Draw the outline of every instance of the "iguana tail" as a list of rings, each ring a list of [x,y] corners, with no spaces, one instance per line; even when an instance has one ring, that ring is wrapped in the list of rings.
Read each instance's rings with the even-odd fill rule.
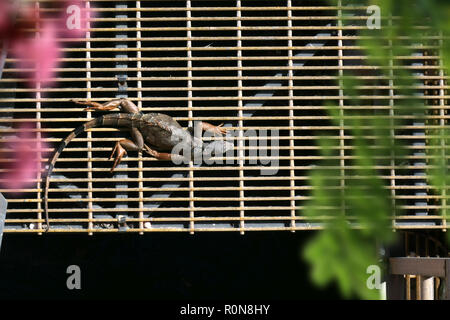
[[[50,227],[49,223],[48,208],[48,191],[50,183],[50,177],[54,168],[56,162],[65,147],[76,137],[87,130],[91,128],[102,127],[130,127],[133,119],[133,115],[125,113],[112,113],[114,114],[103,115],[85,123],[74,130],[64,139],[63,139],[59,145],[55,150],[53,157],[50,162],[46,171],[46,175],[44,176],[45,182],[44,201],[44,205],[45,219],[48,231]]]

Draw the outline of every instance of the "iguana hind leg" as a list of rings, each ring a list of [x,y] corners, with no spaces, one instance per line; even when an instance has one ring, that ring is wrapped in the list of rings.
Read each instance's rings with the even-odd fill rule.
[[[159,152],[145,145],[141,148],[132,141],[128,139],[123,139],[119,141],[118,140],[115,146],[109,159],[110,159],[115,155],[114,163],[110,171],[113,172],[124,156],[127,155],[127,151],[141,151],[141,150],[145,151],[152,156],[159,160],[172,160],[172,154],[163,152]]]
[[[124,156],[127,155],[127,151],[139,151],[143,150],[144,146],[144,142],[141,132],[136,128],[131,128],[131,135],[133,140],[127,139],[123,139],[117,142],[115,146],[109,159],[110,159],[115,155],[114,163],[110,171],[113,172]]]
[[[145,151],[150,155],[154,157],[159,160],[172,160],[172,155],[169,153],[159,152],[153,149],[146,145],[144,145],[144,151]]]
[[[116,144],[109,158],[109,161],[115,154],[115,158],[114,163],[110,171],[113,172],[117,166],[122,160],[123,156],[127,155],[127,151],[138,151],[140,150],[136,144],[132,141],[128,139],[123,139],[121,140],[116,142]]]

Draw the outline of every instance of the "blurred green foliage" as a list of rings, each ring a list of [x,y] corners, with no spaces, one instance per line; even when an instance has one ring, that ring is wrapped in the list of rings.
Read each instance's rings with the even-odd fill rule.
[[[344,6],[363,6],[378,5],[381,10],[381,29],[365,29],[358,33],[360,37],[355,44],[362,47],[367,58],[367,65],[377,66],[377,75],[390,79],[385,85],[394,85],[396,99],[391,100],[392,112],[379,113],[359,108],[351,109],[328,105],[326,110],[334,125],[342,128],[354,139],[345,141],[345,146],[351,146],[347,155],[351,156],[342,167],[339,140],[319,137],[320,152],[323,159],[312,172],[310,178],[313,192],[304,212],[300,212],[313,220],[321,217],[326,219],[324,230],[316,234],[304,248],[302,254],[312,269],[312,279],[318,286],[324,286],[335,280],[344,298],[358,297],[364,299],[379,299],[379,291],[368,289],[366,283],[369,275],[366,271],[369,265],[380,265],[377,256],[377,244],[388,245],[395,240],[391,225],[393,212],[400,213],[401,209],[393,200],[384,180],[380,176],[379,165],[394,163],[398,167],[405,163],[400,159],[408,152],[401,139],[394,139],[393,128],[406,124],[403,115],[414,115],[418,119],[425,116],[427,111],[423,99],[418,99],[414,87],[417,82],[410,68],[401,68],[409,63],[407,59],[397,59],[393,57],[410,57],[419,45],[430,45],[424,37],[437,36],[444,69],[450,70],[450,0],[382,0],[378,1],[350,0],[330,0],[333,5],[342,5],[341,15],[349,15]],[[428,142],[430,159],[429,182],[441,199],[447,199],[447,187],[450,183],[448,176],[447,149],[450,133],[445,126],[431,131],[431,138]],[[367,101],[360,101],[359,97],[369,94],[356,74],[345,71],[338,81],[344,96],[346,107],[368,105]],[[355,20],[341,19],[343,26],[355,24]]]

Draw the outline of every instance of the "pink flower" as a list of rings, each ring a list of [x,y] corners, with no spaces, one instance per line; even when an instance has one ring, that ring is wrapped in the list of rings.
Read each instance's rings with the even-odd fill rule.
[[[20,0],[0,0],[0,40],[7,40],[11,42],[17,39],[24,37],[25,30],[29,28],[33,28],[37,22],[38,13],[36,8],[31,5],[31,2]]]
[[[8,42],[13,56],[19,60],[18,66],[25,74],[30,81],[30,83],[34,88],[39,83],[42,87],[51,85],[51,78],[56,76],[55,69],[58,68],[61,56],[61,44],[57,38],[80,38],[85,36],[91,14],[90,8],[85,8],[85,2],[81,0],[67,0],[53,1],[50,3],[55,10],[49,11],[38,10],[33,4],[34,2],[22,0],[0,0],[0,40]],[[39,27],[39,37],[31,36],[26,31],[27,29]]]
[[[0,30],[5,31],[9,28],[10,24],[10,15],[12,10],[11,5],[11,3],[6,1],[0,1]]]
[[[59,64],[58,60],[61,56],[61,52],[57,40],[56,41],[57,27],[52,23],[48,22],[42,27],[41,31],[40,38],[23,39],[22,41],[15,41],[12,45],[11,51],[14,56],[19,59],[18,66],[26,72],[29,73],[28,78],[32,80],[35,83],[41,83],[42,86],[46,86],[52,83],[51,79],[56,76],[55,69]],[[27,69],[34,70],[30,74]]]
[[[42,138],[38,139],[36,132],[33,132],[33,125],[30,123],[22,123],[20,129],[18,136],[13,138],[8,139],[4,146],[6,150],[0,158],[4,160],[0,162],[0,185],[2,188],[15,189],[25,188],[35,183],[39,172],[41,169],[41,159],[46,156],[46,144]]]

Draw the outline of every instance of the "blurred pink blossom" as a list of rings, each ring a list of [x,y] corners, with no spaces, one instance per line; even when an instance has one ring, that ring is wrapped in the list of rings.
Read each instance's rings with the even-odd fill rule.
[[[31,2],[22,0],[0,0],[0,40],[4,41],[7,40],[10,42],[23,38],[25,30],[36,26],[38,16],[36,7],[31,6]]]
[[[38,174],[41,169],[41,159],[47,155],[47,146],[44,140],[38,137],[37,133],[33,129],[34,126],[30,123],[22,123],[19,129],[19,133],[17,137],[9,138],[3,146],[5,150],[0,158],[4,160],[0,162],[0,185],[2,188],[15,189],[25,188],[36,183],[34,181],[38,178]]]
[[[0,1],[0,31],[1,29],[3,33],[4,32],[9,28],[9,16],[12,10],[10,2],[4,1]]]
[[[33,38],[22,41],[15,41],[12,45],[11,52],[18,60],[17,64],[23,71],[35,68],[27,77],[35,83],[40,83],[44,86],[51,83],[51,79],[56,76],[54,68],[58,66],[58,60],[61,56],[61,52],[56,37],[57,32],[56,27],[53,23],[46,23],[41,30],[40,38]]]
[[[51,79],[56,77],[55,69],[59,66],[62,56],[61,44],[69,42],[59,41],[60,38],[80,38],[85,37],[88,24],[92,12],[89,7],[85,8],[85,1],[79,0],[46,1],[43,5],[57,10],[41,10],[34,1],[22,0],[0,0],[0,47],[2,51],[6,47],[11,57],[16,59],[18,67],[29,80],[29,84],[36,88],[38,84],[42,87],[50,85]],[[0,155],[0,187],[17,190],[34,184],[41,169],[41,159],[46,156],[47,145],[42,138],[33,130],[34,126],[30,123],[23,123],[18,129],[18,136],[6,139],[2,145],[3,151]],[[38,35],[29,31],[36,28],[40,31]],[[4,68],[0,64],[0,69]]]
[[[12,56],[19,60],[18,67],[24,71],[32,86],[39,84],[43,87],[51,85],[51,78],[56,76],[55,69],[59,67],[60,60],[62,56],[61,43],[57,38],[80,38],[85,37],[92,11],[88,6],[86,9],[84,0],[63,0],[46,2],[45,6],[50,6],[57,10],[40,10],[33,1],[19,0],[0,0],[0,39],[2,43],[8,43]],[[40,32],[38,38],[26,30],[38,27]]]

